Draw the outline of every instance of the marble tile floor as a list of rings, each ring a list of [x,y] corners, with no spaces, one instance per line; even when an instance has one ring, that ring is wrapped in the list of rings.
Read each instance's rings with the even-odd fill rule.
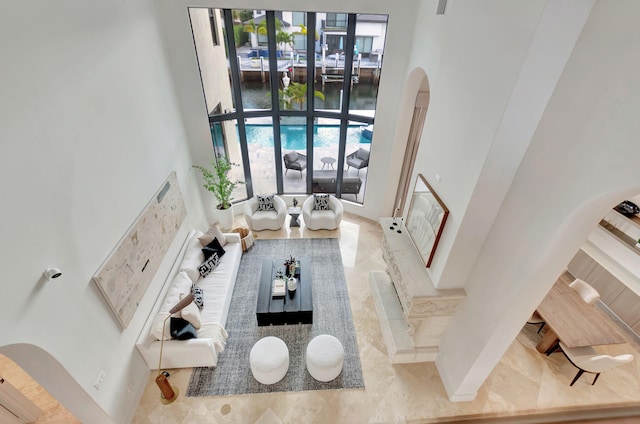
[[[312,231],[303,228],[288,228],[288,220],[282,230],[255,232],[256,238],[339,237],[362,364],[365,389],[278,393],[221,397],[188,398],[184,396],[191,373],[190,369],[173,370],[171,380],[180,390],[180,398],[168,407],[159,402],[159,392],[152,374],[133,421],[140,424],[175,423],[367,423],[414,423],[475,421],[492,422],[559,422],[593,417],[614,416],[616,411],[608,408],[640,408],[640,345],[632,339],[626,344],[602,348],[603,353],[619,354],[631,351],[638,357],[635,361],[602,374],[595,386],[591,386],[591,376],[586,374],[571,388],[569,384],[576,371],[561,353],[545,356],[534,350],[539,338],[536,326],[526,325],[482,387],[474,401],[455,403],[449,401],[434,364],[430,363],[395,365],[389,363],[369,286],[368,271],[385,269],[380,252],[380,229],[377,223],[347,213],[338,232]],[[235,225],[244,225],[243,218],[238,214]]]
[[[33,424],[81,424],[78,420],[45,389],[19,366],[9,358],[0,354],[0,378],[3,378],[41,409],[42,413]]]
[[[539,337],[536,326],[526,324],[472,402],[456,403],[449,402],[434,365],[430,363],[419,364],[391,365],[388,360],[369,286],[368,271],[384,269],[379,246],[381,232],[377,223],[346,213],[339,231],[310,231],[303,227],[290,229],[287,222],[283,230],[255,232],[257,238],[339,237],[360,353],[365,389],[279,393],[217,397],[188,398],[184,396],[192,369],[171,370],[171,381],[181,390],[178,400],[169,406],[162,405],[159,400],[159,392],[152,373],[135,415],[134,423],[146,424],[183,423],[423,423],[441,422],[526,423],[561,422],[602,424],[606,423],[627,424],[640,422],[640,343],[622,331],[630,343],[598,349],[612,354],[633,352],[637,359],[633,362],[602,374],[595,386],[590,386],[592,375],[585,375],[572,387],[568,386],[576,371],[560,352],[547,357],[534,350]],[[63,423],[77,423],[72,415],[12,361],[0,354],[0,374],[44,410],[36,424]],[[238,214],[235,225],[244,225],[244,219]]]

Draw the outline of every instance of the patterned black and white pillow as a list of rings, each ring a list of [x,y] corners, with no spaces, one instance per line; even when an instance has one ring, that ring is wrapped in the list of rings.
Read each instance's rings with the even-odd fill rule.
[[[205,277],[212,271],[216,268],[219,263],[220,259],[217,252],[215,252],[201,265],[200,265],[198,269],[201,276]]]
[[[191,289],[191,291],[194,296],[194,298],[193,302],[197,305],[200,310],[202,310],[204,305],[203,292],[202,288],[194,284],[192,284]]]
[[[274,200],[274,194],[270,194],[268,195],[257,195],[258,205],[258,211],[275,211]]]
[[[330,210],[329,203],[329,195],[327,194],[314,194],[314,210]]]

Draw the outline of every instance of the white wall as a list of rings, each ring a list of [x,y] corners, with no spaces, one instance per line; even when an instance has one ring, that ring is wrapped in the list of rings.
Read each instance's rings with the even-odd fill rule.
[[[451,211],[430,271],[434,281],[440,287],[462,287],[486,234],[478,231],[486,217],[489,227],[500,202],[499,197],[493,204],[484,198],[475,203],[471,211],[470,202],[508,105],[546,1],[497,1],[462,1],[449,3],[445,15],[435,15],[436,2],[425,2],[419,12],[419,22],[414,35],[414,47],[424,51],[413,56],[411,66],[423,68],[429,78],[431,95],[415,172],[423,174]],[[503,174],[504,183],[502,196],[512,177]],[[517,158],[507,157],[503,166],[510,166],[513,159],[517,169]],[[464,223],[471,220],[479,224],[470,228],[463,227]],[[525,149],[529,139],[524,137],[521,144]],[[439,183],[435,177],[437,173],[443,178]],[[462,239],[464,243],[453,243]],[[468,209],[473,218],[467,215]]]
[[[4,301],[0,313],[2,350],[28,372],[84,422],[106,422],[105,411],[113,422],[124,423],[131,419],[149,371],[133,346],[163,280],[155,277],[128,328],[122,331],[91,277],[172,170],[176,170],[190,214],[184,227],[192,227],[201,221],[198,191],[193,190],[191,163],[187,141],[153,11],[156,2],[82,2],[66,1],[3,2],[0,8],[0,54],[3,62],[0,83],[0,147],[3,212],[0,221],[3,278],[0,283]],[[69,401],[65,392],[70,377],[96,402],[79,397]],[[47,283],[40,277],[44,269],[52,265],[63,269],[63,276]],[[92,387],[100,369],[107,373],[99,392]],[[39,348],[28,349],[28,343],[40,347],[52,357],[45,362]],[[157,274],[167,273],[168,265],[164,262]],[[61,369],[42,366],[58,362]]]
[[[357,21],[356,30],[356,36],[373,36],[371,51],[384,50],[386,34],[386,25],[382,23],[367,22]]]
[[[212,196],[201,191],[191,157],[211,157],[211,141],[187,11],[187,2],[170,1],[106,2],[63,2],[5,3],[0,7],[0,30],[3,70],[0,79],[0,116],[4,117],[0,130],[4,210],[0,219],[2,235],[3,299],[8,299],[1,311],[0,349],[26,370],[83,422],[130,422],[150,372],[133,346],[141,329],[186,230],[204,225],[200,194],[208,204]],[[91,277],[172,170],[176,170],[190,215],[127,329],[121,329]],[[388,158],[393,150],[396,110],[408,53],[405,43],[412,31],[412,2],[392,10],[385,2],[352,1],[351,8],[392,15],[385,66],[380,93],[382,99],[372,163],[381,169],[394,168]],[[370,192],[365,207],[353,207],[374,218],[393,201],[376,192]],[[48,283],[41,279],[42,270],[50,266],[61,267],[64,276]],[[383,187],[390,182],[385,174],[370,177],[370,187]],[[279,1],[269,7],[299,10],[299,1]],[[107,374],[99,392],[92,386],[101,369]],[[331,11],[344,9],[342,2],[331,0],[322,5]]]
[[[552,94],[479,254],[465,286],[468,297],[459,307],[445,335],[437,365],[450,397],[464,400],[472,397],[515,337],[530,314],[540,302],[590,232],[613,205],[640,190],[640,171],[635,164],[640,123],[636,117],[640,104],[640,87],[636,70],[640,65],[639,34],[635,17],[640,13],[640,4],[630,1],[596,1]],[[583,14],[585,2],[576,2],[573,16]],[[557,17],[545,14],[540,25],[550,24]],[[545,10],[569,3],[549,2]],[[566,27],[557,22],[558,38]]]

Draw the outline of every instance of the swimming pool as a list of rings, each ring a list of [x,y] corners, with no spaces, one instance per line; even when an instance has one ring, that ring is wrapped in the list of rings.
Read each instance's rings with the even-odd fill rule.
[[[293,150],[304,150],[307,148],[306,143],[306,126],[302,125],[280,125],[282,149]],[[246,124],[247,142],[250,145],[260,147],[273,147],[274,143],[272,125],[256,124]],[[340,129],[340,125],[314,125],[314,147],[327,147],[338,143]],[[350,125],[347,130],[347,145],[352,144],[371,143],[371,140],[363,136],[363,130],[368,126],[364,125]]]

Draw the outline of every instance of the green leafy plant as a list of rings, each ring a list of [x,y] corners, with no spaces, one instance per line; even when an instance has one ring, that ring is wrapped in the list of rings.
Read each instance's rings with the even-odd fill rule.
[[[307,91],[307,83],[299,83],[291,82],[289,86],[285,90],[279,89],[279,96],[281,107],[285,109],[293,109],[293,104],[297,104],[299,109],[302,110],[303,104],[306,99]],[[320,91],[314,89],[314,97],[324,100],[325,98],[324,94]]]
[[[299,26],[300,30],[298,32],[294,32],[294,34],[308,35],[308,30],[306,26],[303,24],[299,24]],[[316,29],[315,34],[315,39],[316,41],[320,39],[320,37],[318,32]]]
[[[276,45],[288,45],[293,50],[293,34],[287,32],[282,30],[283,25],[280,20],[276,18],[275,20],[276,36]],[[259,24],[256,24],[254,20],[252,19],[243,25],[243,31],[246,33],[254,33],[259,35],[266,36],[267,34],[267,23],[266,19],[262,20]]]
[[[276,44],[279,45],[288,45],[293,51],[293,35],[287,32],[282,31],[278,31],[276,34]]]
[[[204,181],[203,187],[215,195],[218,202],[217,209],[227,209],[231,207],[231,201],[233,200],[232,193],[235,188],[238,184],[244,184],[244,181],[234,181],[229,178],[228,174],[232,167],[239,165],[229,161],[224,155],[218,155],[211,163],[211,169],[198,165],[191,165],[196,169],[200,170]]]

